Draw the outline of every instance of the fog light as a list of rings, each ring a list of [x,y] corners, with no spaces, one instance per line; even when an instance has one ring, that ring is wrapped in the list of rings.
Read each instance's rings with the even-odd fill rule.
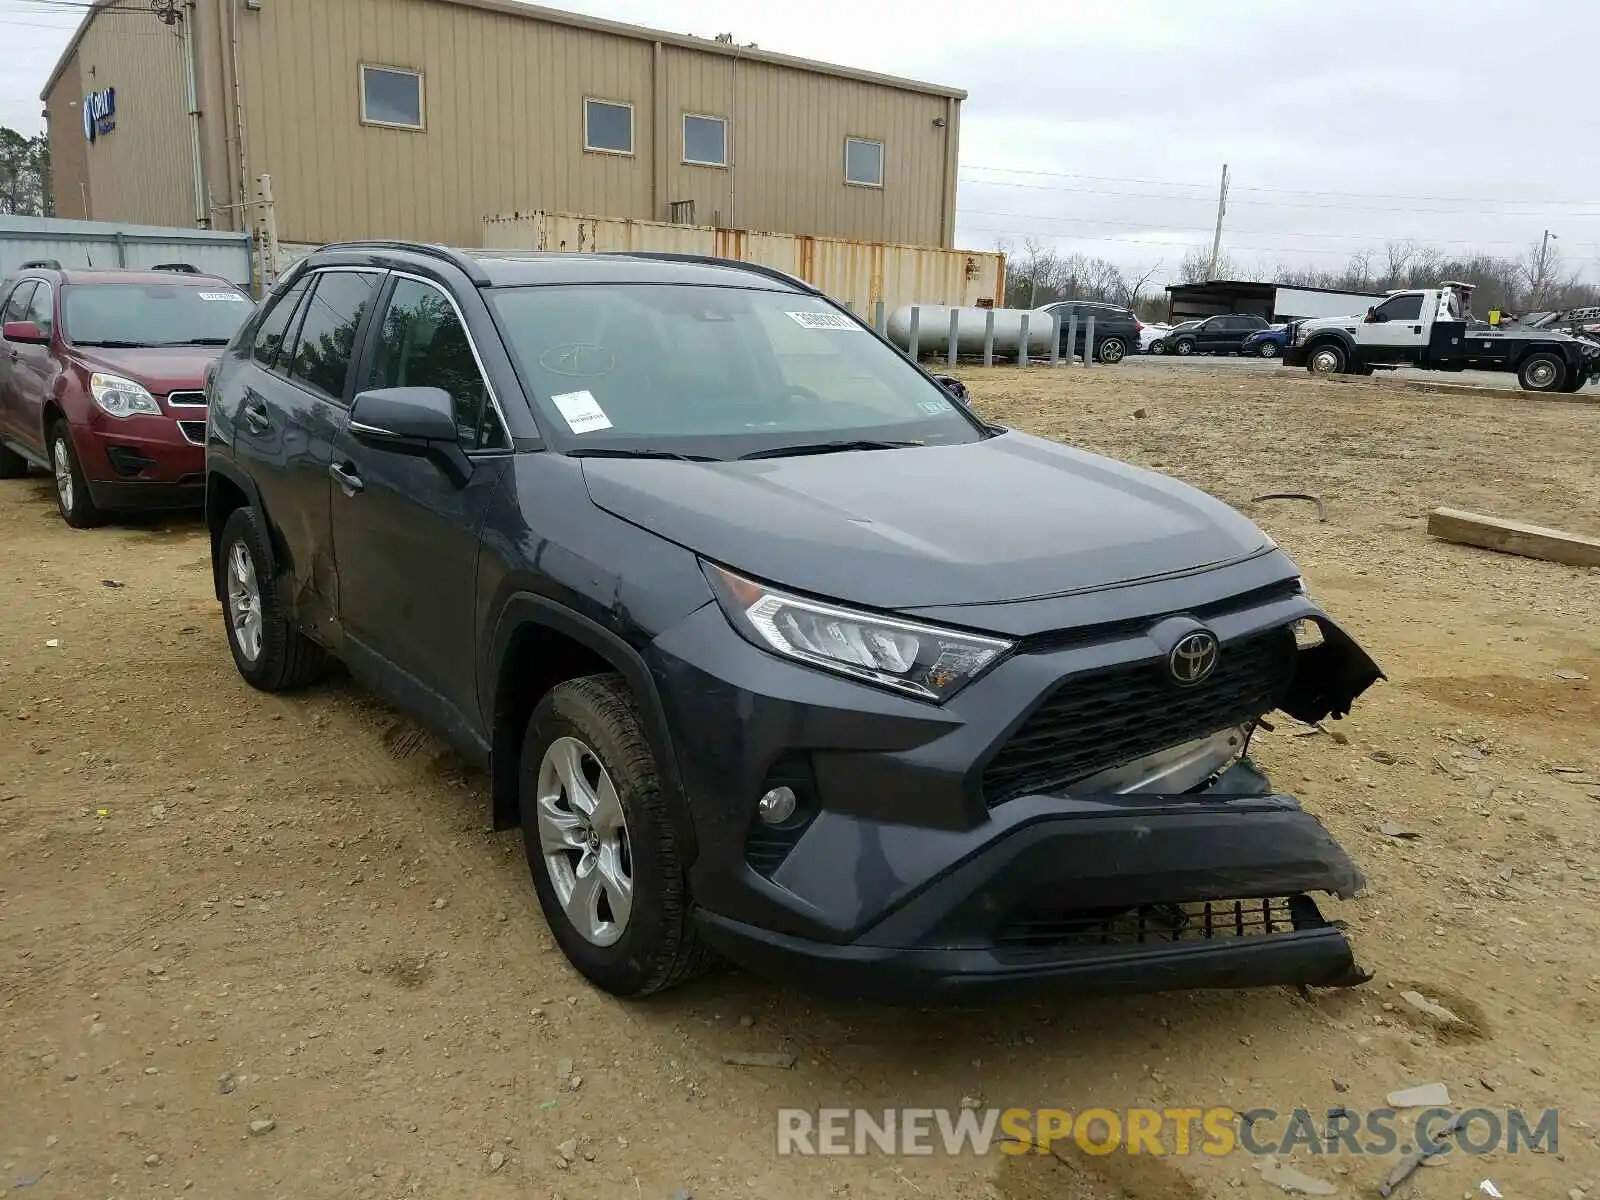
[[[762,822],[768,825],[780,825],[792,817],[797,809],[797,799],[794,790],[787,786],[780,786],[765,793],[758,802],[758,813]]]

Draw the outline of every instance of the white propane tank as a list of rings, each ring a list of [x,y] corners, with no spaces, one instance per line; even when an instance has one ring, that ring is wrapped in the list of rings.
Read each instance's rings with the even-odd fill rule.
[[[1028,316],[1028,352],[1031,358],[1049,356],[1054,326],[1053,314],[1044,310],[990,309],[973,306],[954,309],[944,305],[919,305],[918,346],[921,356],[941,357],[947,350],[952,310],[957,313],[957,335],[958,355],[979,357],[983,351],[987,318],[992,312],[994,320],[993,354],[996,359],[1015,358],[1020,344],[1023,315]],[[894,309],[887,319],[887,338],[901,349],[909,351],[912,305]]]

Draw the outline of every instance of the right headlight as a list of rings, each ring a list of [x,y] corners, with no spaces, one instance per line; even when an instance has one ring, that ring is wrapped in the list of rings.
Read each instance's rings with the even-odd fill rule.
[[[97,372],[90,376],[90,390],[95,404],[110,416],[122,418],[138,414],[162,416],[159,406],[150,392],[140,384],[122,377]]]
[[[702,564],[722,608],[734,627],[754,644],[785,657],[934,702],[946,701],[990,668],[1014,646],[1013,642],[846,608],[790,594],[746,578],[710,563]]]

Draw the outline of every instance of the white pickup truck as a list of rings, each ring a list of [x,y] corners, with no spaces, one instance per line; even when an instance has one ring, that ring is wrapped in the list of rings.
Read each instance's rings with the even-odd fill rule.
[[[1470,307],[1473,285],[1447,281],[1436,288],[1395,292],[1362,316],[1311,319],[1290,324],[1283,362],[1315,372],[1371,374],[1373,370],[1406,366],[1441,371],[1482,370],[1514,372],[1524,390],[1543,392],[1577,392],[1592,377],[1600,376],[1600,343],[1556,329],[1513,324],[1492,325],[1472,317]]]

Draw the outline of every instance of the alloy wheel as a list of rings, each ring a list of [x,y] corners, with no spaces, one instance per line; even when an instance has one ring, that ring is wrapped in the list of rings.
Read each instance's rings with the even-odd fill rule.
[[[63,511],[70,513],[73,508],[75,496],[70,453],[65,437],[57,436],[52,447],[52,466],[58,494]]]
[[[542,756],[536,787],[537,825],[545,870],[564,913],[578,933],[595,946],[612,946],[624,935],[632,910],[634,889],[632,856],[624,810],[609,773],[591,748],[574,737],[556,738]]]
[[[229,614],[238,647],[245,659],[253,663],[260,657],[262,643],[262,602],[259,582],[249,549],[243,541],[237,541],[229,548],[227,568],[227,590]]]

